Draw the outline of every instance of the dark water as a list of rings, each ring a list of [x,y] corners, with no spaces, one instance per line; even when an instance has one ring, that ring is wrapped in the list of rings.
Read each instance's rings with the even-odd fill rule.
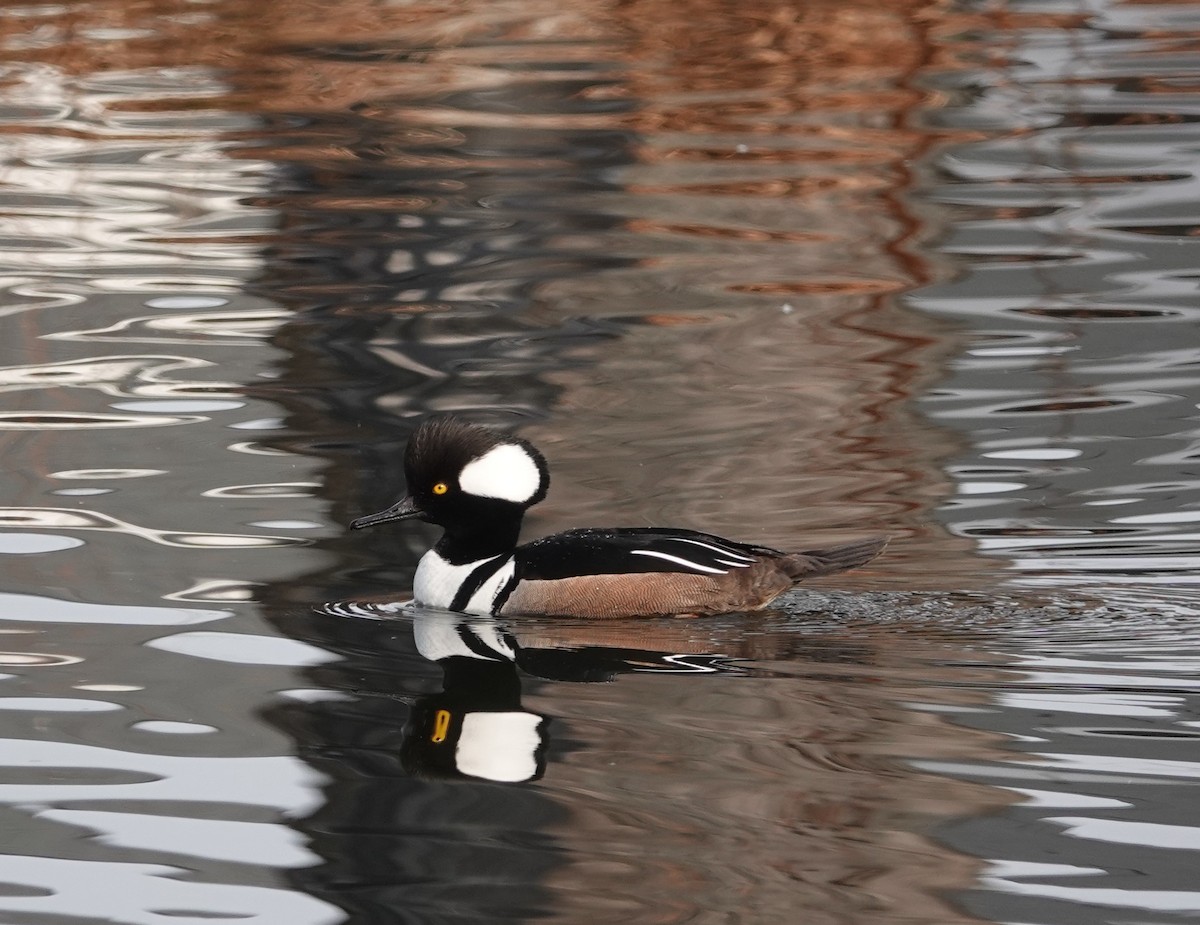
[[[1186,3],[800,4],[482,2],[402,4],[145,0],[12,5],[0,10],[0,428],[6,472],[0,541],[0,920],[7,925],[120,923],[809,922],[1176,923],[1200,916],[1200,635],[1195,585],[1200,572],[1200,243],[1200,5]],[[519,432],[545,449],[556,481],[527,534],[589,524],[671,523],[786,547],[889,532],[887,557],[749,617],[612,623],[466,620],[397,606],[432,535],[421,526],[348,534],[344,524],[403,489],[398,453],[425,414],[449,411]]]

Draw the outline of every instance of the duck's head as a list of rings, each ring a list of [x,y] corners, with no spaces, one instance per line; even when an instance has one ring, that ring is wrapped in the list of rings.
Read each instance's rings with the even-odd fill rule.
[[[427,420],[415,431],[407,447],[404,462],[408,494],[386,510],[357,519],[350,524],[351,530],[414,517],[452,529],[468,529],[498,521],[520,521],[525,510],[544,499],[549,485],[548,467],[542,455],[525,440],[448,417]]]

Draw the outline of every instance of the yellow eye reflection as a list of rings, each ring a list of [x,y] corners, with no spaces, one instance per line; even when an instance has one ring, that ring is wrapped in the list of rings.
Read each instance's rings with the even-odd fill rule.
[[[430,741],[435,744],[439,744],[445,741],[447,737],[452,717],[450,712],[441,708],[435,714],[435,720],[433,732],[430,737]]]
[[[443,482],[438,482],[432,486],[432,491],[434,494],[439,496],[444,495],[449,491],[449,486]]]

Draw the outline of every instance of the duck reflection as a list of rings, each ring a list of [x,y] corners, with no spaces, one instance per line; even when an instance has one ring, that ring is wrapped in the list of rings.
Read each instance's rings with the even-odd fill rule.
[[[956,888],[974,876],[977,864],[924,837],[936,821],[997,803],[995,793],[913,770],[910,756],[959,761],[981,752],[979,737],[906,705],[934,697],[952,708],[979,709],[978,690],[942,687],[936,665],[965,662],[969,653],[920,627],[853,622],[830,593],[802,613],[775,611],[695,619],[588,621],[466,616],[381,602],[304,607],[279,603],[271,615],[289,634],[337,653],[340,659],[307,667],[308,687],[280,700],[270,719],[298,741],[300,755],[326,778],[323,805],[295,824],[323,863],[292,872],[297,887],[346,909],[354,922],[601,921],[591,913],[600,897],[619,905],[621,922],[736,919],[748,892],[769,921],[820,920],[828,908],[844,909],[847,923],[911,917],[940,922],[965,921],[927,886]]]
[[[412,705],[399,755],[407,772],[423,779],[463,779],[518,783],[540,779],[545,771],[550,719],[522,707],[521,673],[542,680],[588,683],[613,681],[619,674],[635,672],[704,673],[745,670],[725,655],[700,652],[664,651],[599,643],[586,627],[564,627],[553,633],[549,627],[506,625],[491,619],[417,610],[412,611],[414,643],[421,656],[439,665],[443,671],[442,692],[420,697]]]

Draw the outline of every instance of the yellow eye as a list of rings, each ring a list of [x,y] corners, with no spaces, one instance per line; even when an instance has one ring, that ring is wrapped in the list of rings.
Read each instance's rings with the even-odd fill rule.
[[[449,488],[447,484],[443,482],[440,482],[433,485],[432,490],[435,495],[444,495],[448,492]]]

